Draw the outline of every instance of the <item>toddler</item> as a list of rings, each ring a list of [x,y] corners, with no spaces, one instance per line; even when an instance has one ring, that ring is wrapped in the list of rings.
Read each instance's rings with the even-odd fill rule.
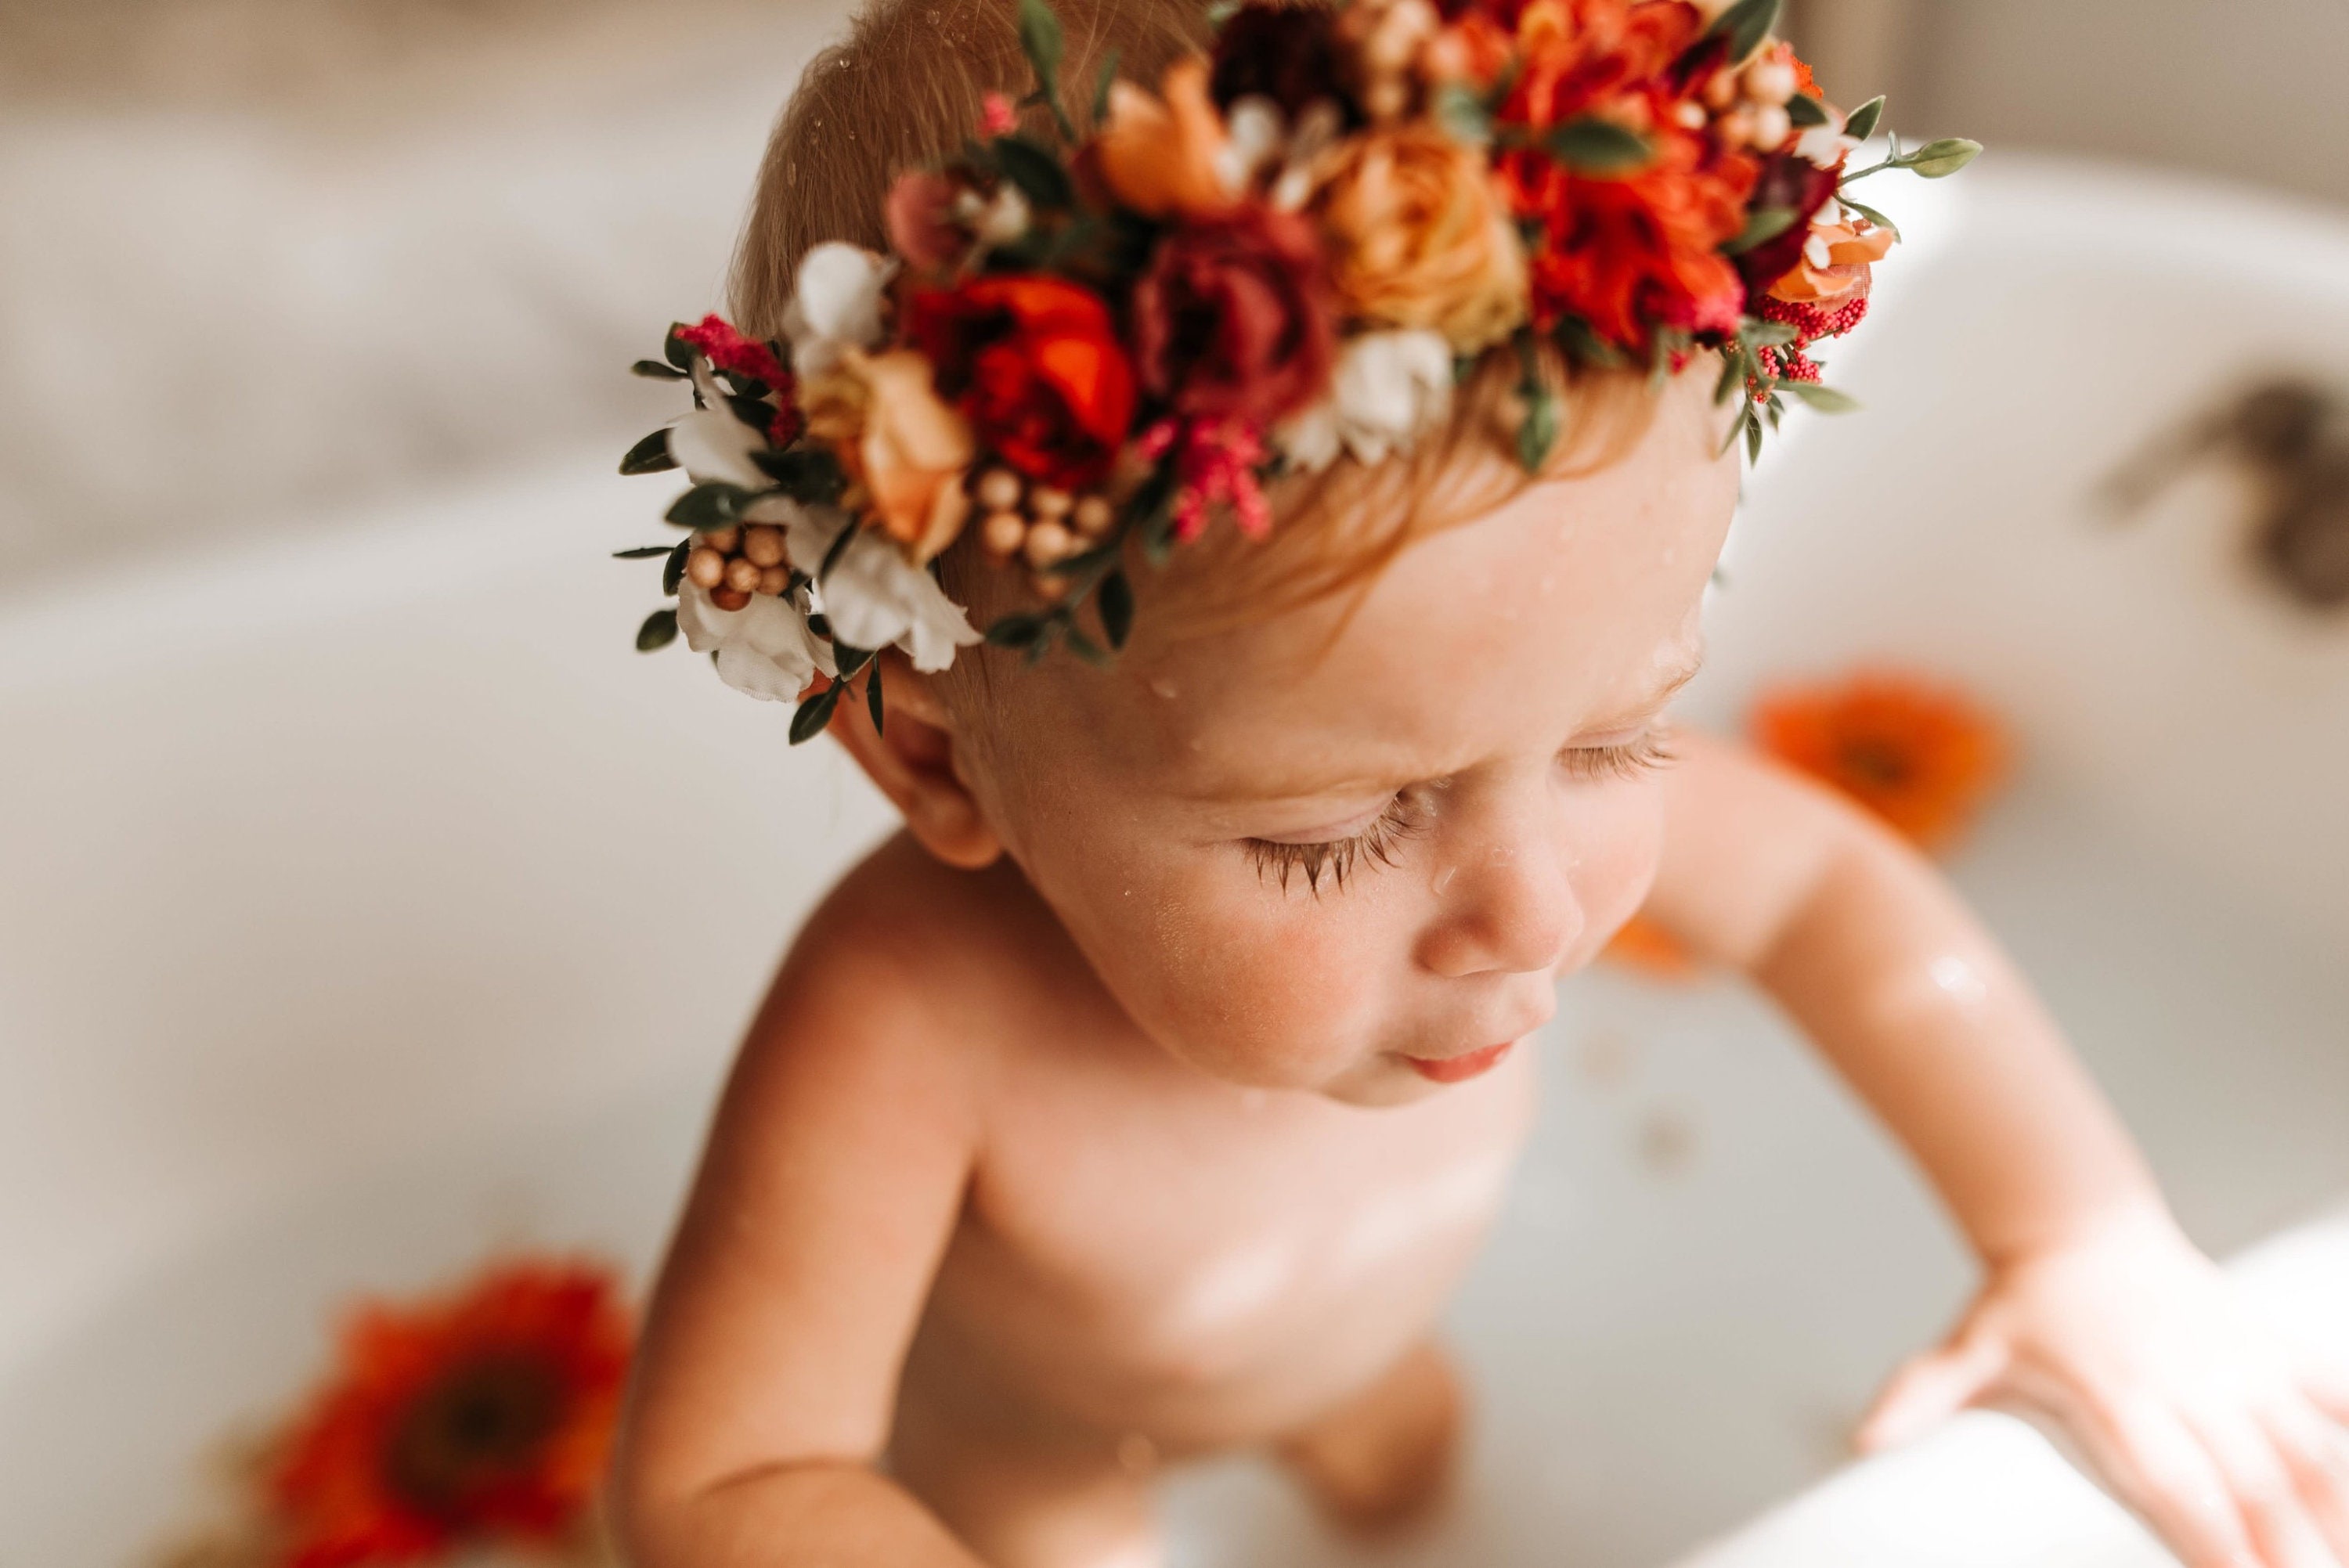
[[[1843,189],[1881,105],[1837,112],[1771,28],[1770,0],[1356,0],[1342,9],[1249,4],[1216,26],[1189,0],[880,0],[808,73],[772,139],[736,271],[734,319],[679,328],[645,373],[691,382],[697,407],[625,465],[688,470],[661,610],[639,645],[683,634],[736,686],[796,705],[794,738],[829,731],[905,819],[809,920],[749,1033],[655,1297],[613,1488],[620,1538],[645,1568],[1143,1568],[1160,1562],[1148,1488],[1162,1464],[1236,1447],[1269,1449],[1340,1522],[1406,1518],[1439,1496],[1464,1416],[1434,1325],[1495,1212],[1533,1113],[1534,1050],[1556,992],[1636,912],[1769,990],[1924,1166],[1983,1261],[1982,1294],[1946,1343],[1899,1372],[1861,1431],[1877,1447],[1992,1398],[2041,1407],[2194,1568],[2349,1564],[2349,1383],[2276,1346],[2172,1222],[2137,1154],[2018,975],[1931,871],[1894,838],[1821,790],[1666,718],[1702,654],[1698,611],[1738,493],[1738,462],[1793,397],[1831,406],[1809,348],[1857,322],[1891,230]],[[1893,148],[1886,167],[1948,173],[1972,147]]]

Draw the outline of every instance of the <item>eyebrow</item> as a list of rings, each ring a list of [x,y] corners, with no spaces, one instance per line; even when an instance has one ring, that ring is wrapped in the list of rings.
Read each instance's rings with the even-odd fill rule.
[[[1365,772],[1341,777],[1288,777],[1234,787],[1226,780],[1189,794],[1193,799],[1223,802],[1257,802],[1342,797],[1393,789],[1420,780],[1397,773]],[[1615,714],[1583,728],[1602,731],[1629,724],[1659,712],[1701,672],[1703,656],[1701,653],[1672,665],[1647,692]]]

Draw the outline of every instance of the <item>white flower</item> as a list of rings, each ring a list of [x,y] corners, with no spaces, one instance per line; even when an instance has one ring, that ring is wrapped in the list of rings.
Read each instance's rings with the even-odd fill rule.
[[[784,334],[792,345],[793,371],[803,376],[818,374],[832,366],[844,348],[870,348],[880,339],[883,293],[894,269],[893,262],[844,242],[829,242],[813,246],[803,257],[795,273],[793,295],[784,314]]]
[[[751,461],[751,454],[768,449],[767,434],[743,422],[735,414],[704,361],[695,359],[693,381],[705,404],[672,425],[667,435],[669,454],[697,484],[720,480],[755,492],[771,488],[772,481]]]
[[[1017,187],[1006,181],[991,197],[983,198],[970,190],[960,192],[955,200],[956,216],[971,231],[976,243],[981,249],[1007,246],[1026,235],[1033,220],[1030,206]]]
[[[743,610],[729,612],[712,603],[707,592],[688,581],[679,584],[678,624],[694,652],[716,651],[718,674],[730,686],[768,701],[794,702],[816,673],[833,676],[836,670],[829,646],[810,630],[805,610],[790,596],[753,594]]]
[[[958,647],[981,641],[960,607],[951,602],[926,569],[911,563],[893,542],[832,508],[795,507],[786,521],[786,548],[793,562],[811,573],[820,572],[843,528],[855,528],[855,533],[812,591],[837,642],[854,648],[874,649],[895,645],[906,654],[916,670],[933,673],[950,667]]]
[[[1407,448],[1420,433],[1448,412],[1453,387],[1453,355],[1444,335],[1425,328],[1364,333],[1344,342],[1333,373],[1330,397],[1284,424],[1276,434],[1278,444],[1294,464],[1311,472],[1328,466],[1343,448],[1364,464],[1375,464]]]

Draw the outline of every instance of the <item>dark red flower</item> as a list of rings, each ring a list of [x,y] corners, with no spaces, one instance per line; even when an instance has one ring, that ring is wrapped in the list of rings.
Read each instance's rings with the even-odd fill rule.
[[[1075,489],[1105,476],[1128,435],[1138,398],[1134,371],[1101,297],[1064,280],[1044,275],[1014,274],[976,277],[952,289],[916,291],[905,301],[905,340],[932,362],[937,391],[969,420],[979,442],[1025,475],[1051,486]]]
[[[676,335],[702,353],[719,369],[757,380],[780,390],[788,390],[792,379],[770,345],[749,338],[714,313],[694,326],[679,326]]]
[[[1318,236],[1309,222],[1297,215],[1247,204],[1218,217],[1193,221],[1165,234],[1133,294],[1133,334],[1143,384],[1182,417],[1213,422],[1238,419],[1263,428],[1317,399],[1327,387],[1335,356],[1335,338]]]
[[[407,1306],[370,1303],[354,1315],[344,1333],[341,1368],[285,1439],[268,1476],[271,1497],[285,1530],[288,1568],[344,1568],[428,1561],[464,1545],[496,1540],[552,1546],[581,1526],[606,1462],[630,1352],[632,1327],[609,1274],[586,1265],[523,1262],[494,1269],[462,1293]]]
[[[1349,57],[1339,41],[1336,11],[1319,4],[1271,4],[1252,0],[1226,19],[1218,34],[1213,57],[1211,93],[1218,106],[1226,108],[1241,97],[1260,96],[1276,102],[1291,122],[1310,103],[1326,99],[1340,111],[1347,129],[1358,129],[1366,121],[1348,77]]]
[[[1814,217],[1836,191],[1843,162],[1826,170],[1790,151],[1775,154],[1764,160],[1749,201],[1753,211],[1775,208],[1792,211],[1795,219],[1781,233],[1733,258],[1751,294],[1761,294],[1799,261]]]

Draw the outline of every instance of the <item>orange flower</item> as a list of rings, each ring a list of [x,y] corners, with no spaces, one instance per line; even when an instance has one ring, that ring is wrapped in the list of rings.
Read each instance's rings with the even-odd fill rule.
[[[423,1561],[488,1541],[553,1547],[583,1526],[606,1462],[631,1347],[632,1327],[609,1274],[581,1264],[522,1262],[496,1268],[457,1295],[405,1306],[367,1304],[346,1326],[339,1371],[285,1439],[268,1476],[270,1494],[285,1527],[287,1568],[339,1568]]]
[[[1892,232],[1860,220],[1829,222],[1826,215],[1835,205],[1830,201],[1814,220],[1796,264],[1769,287],[1771,296],[1789,302],[1816,304],[1829,308],[1868,288],[1871,264],[1886,256],[1895,240]]]
[[[865,490],[872,515],[916,565],[927,562],[954,540],[967,519],[971,502],[962,481],[977,450],[968,421],[936,395],[931,362],[916,350],[900,348],[875,355],[843,349],[837,366],[801,385],[800,400],[810,434],[829,443]]]
[[[1778,758],[1844,792],[1928,851],[1946,847],[1960,835],[2005,774],[2010,750],[2002,728],[1964,695],[1919,679],[1875,672],[1856,676],[1837,686],[1786,688],[1763,696],[1753,716],[1756,743]]]
[[[1210,92],[1210,62],[1194,56],[1176,61],[1163,77],[1158,96],[1120,79],[1112,86],[1106,122],[1089,150],[1092,169],[1120,203],[1147,216],[1205,215],[1226,211],[1234,202],[1216,170],[1228,139]]]
[[[1608,961],[1654,980],[1683,984],[1699,979],[1702,970],[1692,954],[1671,932],[1643,915],[1634,914],[1610,940],[1600,954]]]
[[[1473,353],[1507,335],[1526,314],[1526,276],[1523,252],[1486,172],[1484,156],[1429,124],[1367,132],[1340,141],[1319,170],[1316,211],[1333,236],[1330,282],[1343,311],[1365,320],[1396,327],[1433,329],[1461,352]]]

